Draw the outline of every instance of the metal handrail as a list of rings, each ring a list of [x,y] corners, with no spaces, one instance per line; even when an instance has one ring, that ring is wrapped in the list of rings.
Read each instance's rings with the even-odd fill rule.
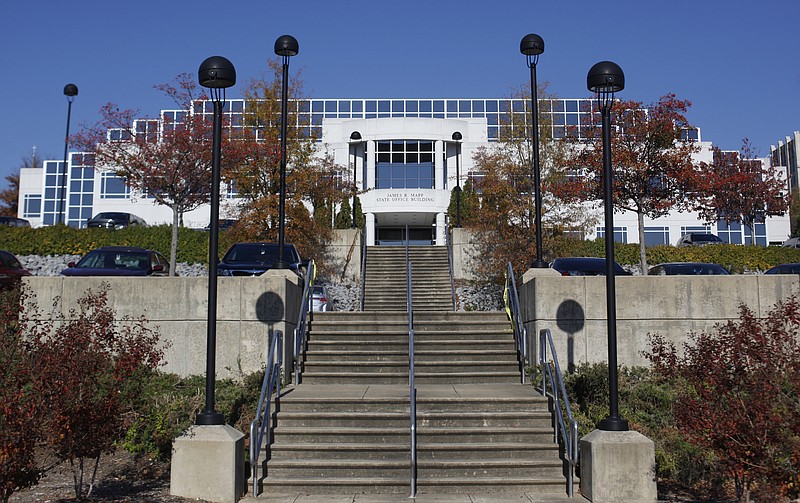
[[[412,277],[412,266],[411,262],[407,260],[407,298],[408,324],[409,348],[409,388],[410,410],[410,447],[411,469],[410,477],[411,497],[415,497],[417,484],[417,455],[416,432],[416,399],[415,376],[415,356],[413,310]]]
[[[557,419],[555,433],[557,438],[560,430],[564,444],[565,456],[570,464],[568,472],[567,491],[569,496],[573,496],[573,479],[574,469],[578,462],[578,425],[572,414],[570,405],[550,329],[545,328],[539,331],[539,341],[540,345],[539,360],[542,370],[542,393],[544,397],[548,395],[547,379],[550,383],[550,395],[554,402],[554,407]],[[547,349],[548,345],[552,355],[553,367],[547,362]],[[568,432],[564,416],[566,410],[566,420],[570,423]]]
[[[504,302],[507,314],[511,320],[518,357],[522,384],[525,384],[526,378],[525,366],[529,361],[527,337],[527,332],[524,326],[515,277],[512,265],[509,261],[507,266],[505,287],[504,290]]]
[[[302,373],[302,366],[305,354],[307,331],[308,326],[307,322],[308,314],[311,310],[312,288],[316,275],[316,267],[315,262],[311,260],[307,269],[304,282],[304,289],[301,298],[301,303],[296,326],[293,333],[294,345],[294,350],[293,354],[294,358],[295,384],[300,384]]]
[[[362,229],[361,234],[362,247],[361,252],[361,286],[360,307],[360,311],[364,311],[365,290],[366,272],[366,267],[367,253],[366,255],[367,246],[366,233],[364,229]]]
[[[456,294],[454,278],[453,255],[453,251],[451,239],[449,234],[449,230],[446,224],[444,233],[448,254],[448,262],[449,272],[451,287],[452,301],[452,305],[453,311],[457,310]]]
[[[250,458],[253,480],[253,496],[258,495],[258,478],[259,456],[264,438],[271,430],[271,410],[273,393],[275,389],[275,395],[280,397],[280,372],[283,362],[283,333],[275,330],[270,344],[264,378],[255,417],[250,426]]]

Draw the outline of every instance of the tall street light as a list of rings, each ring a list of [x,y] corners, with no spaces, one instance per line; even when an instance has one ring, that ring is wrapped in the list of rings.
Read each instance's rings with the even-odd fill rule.
[[[209,246],[208,312],[207,331],[206,392],[204,411],[197,415],[196,425],[225,425],[224,415],[215,410],[215,367],[216,345],[217,287],[218,240],[219,230],[220,159],[222,124],[222,110],[225,99],[225,89],[234,85],[236,81],[235,68],[229,60],[220,56],[208,57],[200,66],[198,76],[200,85],[209,89],[213,106],[212,172],[211,203]]]
[[[289,265],[284,256],[285,232],[285,210],[286,188],[286,154],[288,110],[287,111],[288,77],[289,58],[298,54],[299,50],[299,45],[296,39],[289,35],[283,35],[276,40],[274,48],[275,54],[282,57],[283,66],[282,71],[281,121],[281,145],[279,201],[278,260],[275,265],[275,269],[288,269]]]
[[[549,268],[548,263],[543,260],[542,251],[542,225],[541,218],[542,208],[541,185],[539,158],[539,136],[538,113],[538,97],[536,73],[536,67],[539,55],[544,52],[544,42],[541,36],[534,34],[528,34],[521,39],[520,46],[520,52],[526,56],[527,65],[530,69],[531,95],[532,135],[534,181],[535,205],[535,224],[536,258],[531,267],[536,268]]]
[[[604,211],[605,215],[605,264],[606,284],[609,385],[609,416],[598,423],[598,429],[608,431],[628,431],[628,422],[619,415],[618,406],[617,346],[616,321],[616,306],[614,261],[613,180],[611,145],[611,111],[614,99],[614,93],[624,89],[624,73],[618,65],[609,61],[603,61],[594,65],[589,71],[587,77],[588,90],[595,93],[601,110],[602,122]]]
[[[460,219],[460,202],[461,198],[460,175],[459,159],[460,149],[460,142],[463,138],[462,134],[458,130],[452,134],[452,138],[456,143],[456,179],[457,183],[456,192],[456,228],[461,228]]]
[[[357,154],[354,147],[362,141],[362,137],[359,131],[353,131],[350,136],[350,142],[353,147],[353,180],[354,184],[353,189],[353,200],[351,212],[352,214],[352,228],[357,228],[356,216],[355,214],[357,191],[356,179],[357,177]]]
[[[58,223],[66,223],[65,212],[64,213],[65,205],[66,182],[68,174],[67,158],[68,154],[70,121],[71,115],[71,107],[74,100],[74,97],[78,95],[78,89],[75,84],[69,83],[63,88],[63,94],[67,97],[68,105],[64,152],[63,165],[64,172],[61,181],[61,187],[59,203],[59,214]]]

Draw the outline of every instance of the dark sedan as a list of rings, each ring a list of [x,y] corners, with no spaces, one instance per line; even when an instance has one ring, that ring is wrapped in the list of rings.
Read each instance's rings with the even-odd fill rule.
[[[721,265],[710,263],[674,262],[655,265],[649,269],[649,275],[730,275],[731,273]]]
[[[155,251],[136,247],[108,246],[91,251],[87,254],[77,263],[70,263],[67,269],[62,270],[61,274],[65,276],[169,276],[169,261],[162,255]]]
[[[765,270],[765,274],[800,274],[800,263],[788,263],[778,265],[766,271]]]
[[[218,276],[259,276],[269,269],[274,269],[278,260],[279,249],[277,243],[264,243],[253,242],[249,243],[236,243],[227,251],[218,265]],[[288,268],[301,275],[301,267],[307,266],[308,262],[301,259],[299,252],[293,244],[284,244],[284,259],[288,264]]]
[[[605,258],[589,257],[567,257],[554,259],[550,267],[564,276],[605,276],[606,271]],[[614,274],[622,276],[630,275],[631,274],[614,261]]]
[[[0,289],[11,288],[25,276],[31,276],[31,273],[23,267],[19,260],[11,253],[0,249]]]

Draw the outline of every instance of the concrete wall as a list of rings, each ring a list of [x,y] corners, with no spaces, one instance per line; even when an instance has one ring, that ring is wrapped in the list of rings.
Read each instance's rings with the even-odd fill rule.
[[[342,277],[356,281],[360,281],[361,277],[360,273],[361,265],[361,231],[358,229],[334,229],[333,234],[333,238],[327,248],[327,255],[326,260],[328,264],[328,270],[338,278]]]
[[[759,316],[763,316],[778,302],[800,293],[800,278],[796,275],[733,275],[729,276],[629,276],[616,278],[616,290],[618,363],[629,366],[649,364],[639,353],[649,349],[647,333],[660,333],[681,349],[690,331],[700,332],[712,330],[715,324],[738,319],[740,304],[746,305]],[[519,289],[526,328],[531,339],[538,340],[538,330],[548,327],[551,331],[562,368],[566,370],[568,364],[607,362],[607,327],[605,277],[526,276],[527,282]]]
[[[162,341],[170,341],[165,353],[166,366],[161,370],[185,376],[205,373],[208,309],[208,278],[199,277],[153,278],[109,278],[28,277],[24,284],[34,295],[42,317],[49,318],[54,314],[53,304],[57,297],[62,299],[55,311],[66,317],[88,288],[98,289],[103,281],[109,284],[109,304],[116,312],[120,320],[126,316],[133,318],[145,316],[151,328],[158,327]],[[259,370],[264,366],[268,350],[269,334],[276,330],[283,330],[286,343],[284,362],[289,366],[291,361],[291,337],[298,318],[299,300],[302,293],[298,277],[292,272],[268,271],[260,277],[232,278],[219,278],[218,287],[216,346],[216,373],[219,378],[236,377]]]

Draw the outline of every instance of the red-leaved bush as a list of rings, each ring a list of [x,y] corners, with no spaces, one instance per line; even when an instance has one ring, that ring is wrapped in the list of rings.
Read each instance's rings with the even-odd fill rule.
[[[52,322],[41,317],[25,317],[22,332],[31,345],[33,379],[31,385],[47,406],[47,412],[42,419],[44,423],[44,439],[59,460],[68,461],[73,468],[76,497],[83,498],[91,493],[94,482],[94,474],[88,483],[84,484],[84,463],[88,460],[95,460],[95,471],[101,455],[115,450],[115,442],[122,437],[126,426],[125,418],[130,404],[140,391],[145,376],[160,365],[163,353],[158,344],[159,334],[148,327],[145,319],[116,318],[115,311],[108,305],[108,285],[104,285],[97,291],[88,290],[78,301],[78,307],[71,309],[67,316],[56,316]]]
[[[758,318],[752,310],[742,305],[739,320],[718,325],[712,333],[689,334],[690,342],[685,345],[683,355],[677,352],[675,346],[659,336],[651,336],[651,352],[647,354],[656,371],[685,383],[685,389],[673,407],[678,426],[690,442],[707,450],[714,455],[715,461],[734,482],[737,498],[749,502],[751,490],[757,489],[767,497],[797,497],[800,492],[800,303],[795,296],[775,306],[764,318]]]

